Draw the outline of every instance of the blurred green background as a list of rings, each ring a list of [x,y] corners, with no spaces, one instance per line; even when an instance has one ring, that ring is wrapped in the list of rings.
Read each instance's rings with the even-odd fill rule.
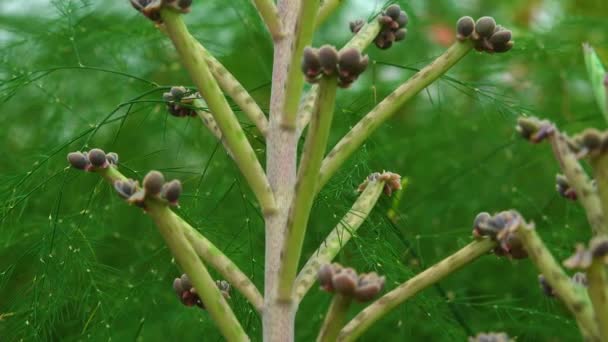
[[[152,168],[183,181],[185,192],[178,212],[229,255],[263,288],[263,223],[247,185],[228,156],[197,120],[168,117],[160,96],[170,85],[191,85],[169,42],[125,1],[34,1],[0,0],[0,228],[0,341],[75,341],[222,340],[204,311],[182,306],[171,289],[172,279],[180,274],[150,219],[134,208],[126,206],[99,177],[65,168],[67,152],[97,147],[120,153],[123,171],[130,177],[141,177]],[[392,201],[384,198],[338,260],[359,270],[386,274],[388,290],[471,241],[471,221],[478,212],[516,208],[527,218],[536,222],[539,232],[560,261],[568,256],[576,242],[588,240],[590,232],[580,207],[559,197],[553,189],[557,166],[547,145],[532,146],[519,139],[514,130],[515,118],[522,113],[549,118],[570,134],[587,126],[606,127],[592,96],[583,61],[581,43],[590,42],[604,61],[608,63],[608,5],[605,0],[425,1],[398,1],[410,16],[408,39],[385,52],[371,46],[367,51],[374,63],[351,89],[340,91],[330,144],[335,144],[376,102],[443,51],[454,38],[454,24],[461,15],[491,15],[514,32],[515,48],[507,54],[489,55],[472,52],[444,77],[405,106],[354,155],[320,195],[315,205],[303,256],[308,256],[354,202],[356,185],[370,172],[384,169],[400,173],[409,179],[394,225],[385,216]],[[537,285],[537,273],[528,260],[513,261],[486,256],[402,305],[363,336],[362,341],[460,341],[479,331],[506,331],[520,341],[579,341],[576,325],[559,302],[543,296]],[[196,1],[186,20],[195,36],[232,71],[266,111],[270,90],[272,45],[249,1]],[[345,0],[339,11],[326,22],[315,37],[316,47],[326,42],[340,46],[349,39],[348,21],[373,16],[386,2],[368,0]],[[312,288],[297,316],[297,341],[314,340],[331,296]],[[261,340],[261,320],[241,296],[234,292],[231,304],[254,341]],[[261,160],[265,160],[263,140],[238,112]],[[353,306],[351,316],[364,306]]]

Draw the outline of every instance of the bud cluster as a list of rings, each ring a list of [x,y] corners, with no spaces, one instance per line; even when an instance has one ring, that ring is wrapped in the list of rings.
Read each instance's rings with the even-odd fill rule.
[[[547,120],[541,120],[535,117],[520,117],[517,121],[516,129],[523,138],[533,143],[539,143],[553,134],[556,130],[555,126]]]
[[[126,200],[130,203],[140,207],[145,208],[145,200],[150,198],[165,201],[170,205],[176,206],[182,191],[182,186],[180,180],[173,180],[169,182],[165,182],[164,176],[159,171],[150,171],[144,178],[143,183],[143,187],[139,187],[139,182],[132,179],[118,180],[114,182],[114,187],[120,197]]]
[[[376,46],[381,49],[387,49],[391,47],[393,43],[405,39],[407,32],[408,16],[396,3],[390,6],[378,16],[378,21],[381,26],[381,30],[374,40]],[[351,32],[356,33],[365,25],[365,22],[361,20],[357,20],[350,23],[350,28]]]
[[[578,158],[586,157],[595,158],[600,156],[608,151],[608,132],[602,132],[594,128],[588,128],[574,137],[570,142],[570,146],[577,154]]]
[[[163,7],[170,8],[182,13],[186,13],[190,12],[192,0],[130,0],[131,5],[149,19],[155,22],[159,23],[163,22],[160,13],[160,12]]]
[[[567,178],[567,177],[561,174],[557,174],[556,177],[556,191],[563,197],[574,201],[577,200],[577,195],[575,189],[571,187]]]
[[[494,18],[486,16],[480,18],[475,22],[473,18],[468,16],[459,19],[457,23],[457,39],[461,41],[471,39],[476,50],[491,53],[500,53],[509,51],[513,47],[512,32],[496,24],[496,22]]]
[[[68,154],[67,159],[71,166],[77,169],[87,171],[94,171],[97,169],[104,169],[118,164],[118,156],[116,153],[112,152],[106,154],[103,150],[99,149],[93,149],[87,152],[72,152]]]
[[[527,258],[527,253],[521,242],[517,237],[514,231],[523,223],[523,219],[519,213],[513,210],[498,212],[493,216],[486,212],[483,212],[477,215],[473,224],[473,233],[474,237],[479,238],[486,236],[500,244],[494,249],[494,253],[499,256],[504,256],[516,259]]]
[[[195,305],[205,310],[205,308],[200,298],[187,275],[183,274],[180,278],[175,278],[173,284],[173,288],[183,305],[188,306],[193,306]],[[231,286],[227,281],[223,280],[217,280],[216,285],[225,299],[231,299],[230,294]]]
[[[193,100],[200,98],[200,93],[192,91],[182,86],[174,86],[167,92],[163,93],[163,99],[166,103],[168,112],[172,115],[178,117],[183,117],[196,116],[197,114],[193,106]]]
[[[575,253],[563,262],[564,266],[571,269],[579,269],[584,270],[590,267],[594,260],[607,264],[608,264],[608,237],[604,236],[596,236],[589,242],[589,248],[587,248],[582,244],[577,244]]]
[[[385,277],[378,276],[375,272],[358,274],[353,268],[345,268],[336,262],[332,264],[326,264],[321,267],[318,272],[318,280],[322,289],[331,293],[337,293],[347,297],[353,298],[360,302],[365,302],[370,301],[378,295],[383,289],[385,281]]]
[[[323,77],[338,77],[338,85],[343,88],[349,87],[367,67],[369,63],[368,57],[362,55],[356,48],[350,48],[344,49],[339,52],[332,46],[328,45],[324,45],[318,49],[308,47],[304,50],[301,68],[308,82],[312,83],[316,83]]]
[[[538,277],[539,284],[541,289],[546,296],[555,298],[556,294],[552,286],[548,282],[545,277],[541,273]],[[586,288],[588,285],[587,277],[585,273],[581,272],[576,272],[570,279],[571,283],[577,286],[580,286]]]
[[[365,190],[369,182],[374,181],[381,181],[386,182],[384,186],[383,191],[385,195],[390,196],[395,192],[401,190],[402,187],[401,182],[401,177],[399,174],[387,171],[383,171],[382,173],[373,173],[368,176],[363,183],[360,184],[357,191],[361,192]]]
[[[480,333],[473,337],[469,337],[468,340],[470,342],[513,342],[514,340],[510,338],[509,337],[506,333],[498,332],[490,332],[486,333]]]

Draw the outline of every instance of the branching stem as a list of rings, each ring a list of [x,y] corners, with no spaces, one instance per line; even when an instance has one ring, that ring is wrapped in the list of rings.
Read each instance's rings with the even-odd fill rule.
[[[316,341],[319,342],[334,342],[336,339],[344,323],[349,308],[352,301],[352,299],[336,292],[334,295],[322,326]]]
[[[354,341],[376,321],[402,303],[416,294],[421,291],[481,256],[486,254],[497,245],[494,241],[487,239],[472,242],[455,253],[407,281],[375,301],[353,318],[341,331],[337,341]]]
[[[311,256],[298,275],[295,281],[295,299],[297,303],[302,299],[316,280],[318,270],[323,265],[331,262],[340,251],[353,236],[372,210],[382,192],[385,182],[377,179],[369,181],[363,192],[359,196],[349,211],[341,220]]]
[[[599,330],[602,341],[608,341],[608,277],[604,263],[595,259],[587,271],[588,289],[589,298],[592,304],[595,317]]]
[[[290,208],[282,254],[278,295],[280,299],[287,300],[291,299],[293,287],[309,217],[315,193],[315,189],[318,178],[319,168],[326,150],[334,110],[337,87],[337,77],[325,77],[320,80],[320,95],[316,104],[310,128],[308,132],[300,165],[297,176],[295,195]]]
[[[456,42],[445,52],[433,62],[415,74],[407,81],[390,94],[355,125],[338,143],[327,156],[323,162],[319,176],[319,181],[317,185],[317,191],[319,191],[353,152],[360,147],[363,143],[376,129],[396,112],[401,106],[442,75],[453,66],[469,52],[472,48],[471,42]]]
[[[271,0],[252,0],[252,2],[257,9],[260,15],[267,27],[270,33],[274,40],[280,39],[283,35],[281,21],[275,3]]]
[[[276,209],[274,196],[264,172],[253,149],[246,138],[242,128],[221,91],[206,62],[196,46],[183,21],[181,15],[168,9],[162,9],[161,14],[168,33],[184,65],[209,107],[232,153],[236,163],[248,182],[257,198],[264,214],[270,216]]]

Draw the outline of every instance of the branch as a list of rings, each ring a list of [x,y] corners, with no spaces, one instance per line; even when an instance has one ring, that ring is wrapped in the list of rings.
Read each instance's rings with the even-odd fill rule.
[[[166,203],[152,198],[145,198],[145,210],[155,222],[159,231],[170,249],[176,261],[191,280],[206,309],[226,339],[232,341],[248,341],[249,339],[236,317],[205,266],[196,253],[192,246],[185,237],[183,228],[185,224],[192,230],[183,220],[169,209]],[[127,179],[113,165],[108,167],[94,170],[113,185],[117,181],[123,181]]]
[[[587,216],[588,221],[591,226],[594,236],[600,234],[604,235],[608,234],[605,218],[602,208],[602,204],[598,195],[591,182],[591,180],[581,166],[575,154],[571,151],[565,136],[553,127],[555,131],[549,135],[549,140],[552,145],[554,154],[560,165],[562,171],[567,178],[570,185],[575,191],[580,202],[584,208]],[[605,188],[606,184],[602,184],[601,188]]]
[[[599,260],[594,260],[587,271],[588,289],[589,298],[592,304],[600,334],[602,338],[602,342],[608,340],[608,276],[606,272],[606,267],[605,263]]]
[[[280,39],[283,35],[281,21],[278,12],[277,8],[272,0],[252,0],[252,2],[257,9],[267,28],[274,40]]]
[[[206,105],[202,99],[196,99],[192,101],[194,109],[201,120],[205,126],[209,129],[213,136],[217,138],[222,144],[224,148],[230,157],[234,159],[232,152],[224,138],[222,133],[211,113],[202,109],[206,107]]]
[[[265,174],[254,151],[246,138],[241,126],[235,116],[212,75],[205,60],[199,52],[180,15],[168,9],[161,9],[161,15],[169,35],[184,65],[209,107],[226,140],[229,147],[233,154],[236,163],[250,185],[260,204],[262,210],[265,215],[272,214],[276,209],[275,199]]]
[[[322,265],[330,263],[356,232],[361,225],[365,220],[375,205],[380,195],[385,184],[384,180],[376,179],[372,179],[367,185],[365,189],[360,195],[349,211],[330,233],[320,246],[311,256],[298,275],[295,281],[295,299],[297,303],[302,299],[316,280],[317,272]]]
[[[600,341],[599,336],[593,315],[593,310],[585,292],[576,288],[548,250],[536,232],[533,225],[524,223],[522,219],[522,223],[514,227],[512,230],[523,245],[529,257],[548,282],[553,290],[574,316],[583,336],[586,341]]]
[[[342,49],[343,50],[350,48],[355,48],[362,53],[374,40],[381,30],[381,26],[376,17],[370,22],[363,26],[354,36]],[[318,95],[318,85],[313,85],[304,98],[299,107],[297,117],[297,131],[299,136],[309,122],[312,115],[313,105]]]
[[[182,231],[187,239],[194,249],[197,255],[219,272],[232,286],[242,293],[245,298],[250,302],[260,314],[263,308],[263,298],[253,283],[238,267],[233,261],[229,258],[216,246],[184,220],[174,213],[176,223],[171,229]],[[103,170],[97,171],[106,181],[112,185],[117,181],[124,181],[128,179],[119,171],[113,167]]]
[[[443,54],[437,58],[434,62],[424,68],[414,75],[406,82],[389,95],[356,124],[338,143],[324,159],[319,176],[319,180],[317,184],[317,192],[321,189],[351,154],[362,145],[365,140],[384,122],[394,114],[401,106],[442,75],[453,66],[472,49],[472,44],[468,41],[463,42],[456,42]]]
[[[341,330],[338,341],[354,341],[376,321],[409,298],[469,263],[492,250],[496,246],[495,242],[489,239],[483,239],[472,242],[455,253],[407,281],[375,301],[357,315]]]
[[[318,28],[337,8],[341,3],[344,0],[324,0],[318,11],[315,23],[315,28]]]
[[[278,292],[279,298],[285,300],[291,298],[295,278],[299,261],[310,212],[315,194],[316,183],[318,179],[319,169],[326,150],[334,110],[337,87],[337,77],[323,77],[320,81],[320,96],[315,106],[315,111],[307,137],[297,177],[295,194],[291,204],[283,246]]]
[[[196,252],[201,258],[215,269],[254,306],[257,312],[261,314],[263,309],[263,298],[253,282],[238,268],[239,267],[219,249],[182,219],[178,217],[181,223],[182,228],[186,237]]]
[[[208,63],[209,68],[222,90],[231,97],[234,101],[245,114],[255,125],[263,136],[266,137],[268,129],[268,121],[264,113],[249,93],[233,75],[214,57],[197,41],[195,40],[198,49]]]
[[[348,310],[352,301],[351,297],[336,293],[333,297],[324,321],[316,341],[319,342],[334,342],[336,339],[344,323],[346,316]]]
[[[319,0],[305,0],[298,3],[300,7],[293,31],[294,37],[294,42],[292,46],[291,60],[287,67],[287,77],[285,87],[284,102],[281,125],[286,128],[292,130],[296,128],[296,117],[298,108],[298,104],[301,94],[303,86],[304,78],[300,68],[304,48],[311,44],[314,31],[314,27],[315,19],[319,5]]]

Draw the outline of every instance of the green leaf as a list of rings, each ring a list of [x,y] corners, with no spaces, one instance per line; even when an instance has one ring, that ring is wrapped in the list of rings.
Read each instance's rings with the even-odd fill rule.
[[[594,49],[587,43],[583,43],[583,47],[584,57],[587,70],[591,83],[594,96],[605,119],[608,121],[608,102],[607,95],[608,89],[605,82],[606,76],[606,71]]]

